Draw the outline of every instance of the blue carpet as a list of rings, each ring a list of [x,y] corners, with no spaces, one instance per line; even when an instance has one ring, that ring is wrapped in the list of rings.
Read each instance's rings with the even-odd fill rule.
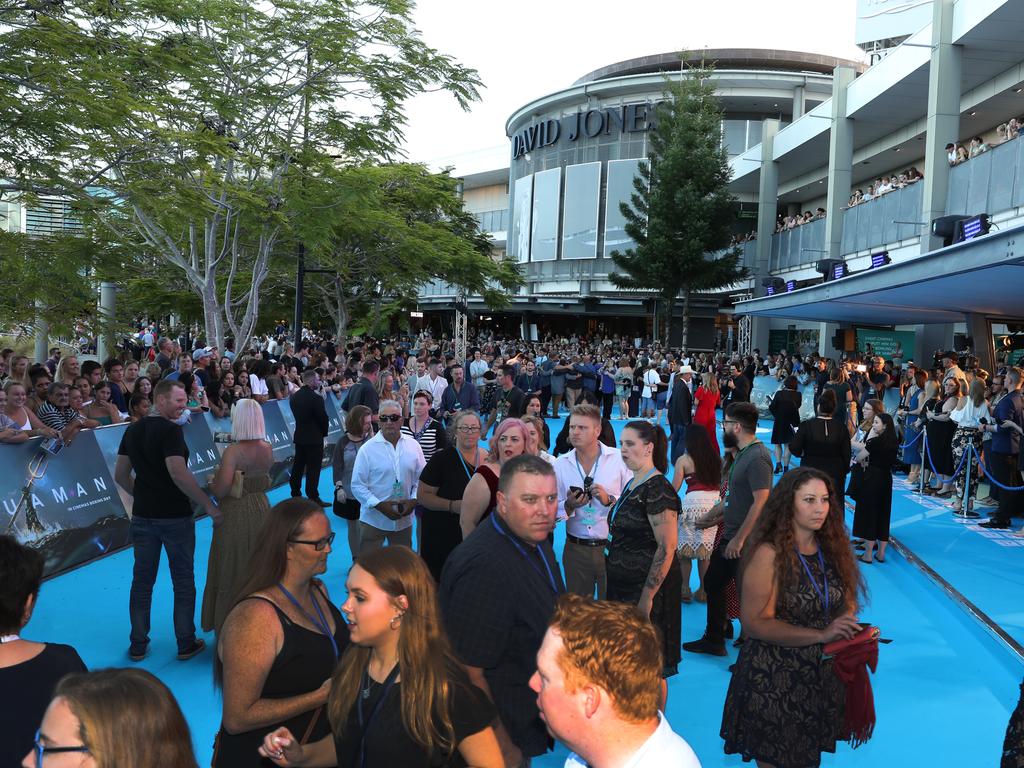
[[[873,740],[855,752],[843,744],[836,755],[825,755],[822,765],[996,766],[1004,731],[1024,669],[1011,654],[914,567],[891,550],[886,563],[865,567],[871,597],[860,618],[878,624],[894,643],[882,647],[878,672],[873,679],[878,722]],[[990,537],[956,522],[900,492],[894,501],[893,532],[992,616],[1008,623],[1019,638],[1024,619],[1019,611],[1022,578],[1017,548],[998,544],[1004,537]],[[128,627],[127,608],[132,562],[131,551],[124,551],[45,583],[27,638],[74,644],[89,667],[127,666]],[[151,654],[141,665],[169,684],[188,718],[200,765],[210,765],[213,737],[220,723],[220,697],[212,682],[212,649],[189,662],[177,662],[171,619],[171,589],[167,569],[162,567],[153,598]],[[743,765],[736,756],[724,756],[718,734],[734,648],[727,659],[685,654],[678,675],[669,681],[668,721],[693,747],[706,768]],[[340,521],[332,517],[338,536],[325,579],[333,596],[340,604],[345,575],[351,563]],[[196,582],[201,597],[211,530],[208,520],[197,525]],[[703,604],[683,605],[683,641],[701,636],[705,621]],[[561,766],[566,753],[562,748],[534,762],[539,767]],[[327,470],[321,480],[321,497],[331,498],[332,480]],[[287,496],[287,487],[270,492],[272,504]],[[565,529],[556,531],[556,551],[561,556]],[[553,436],[562,424],[551,420]],[[767,440],[769,430],[761,429],[759,436]]]

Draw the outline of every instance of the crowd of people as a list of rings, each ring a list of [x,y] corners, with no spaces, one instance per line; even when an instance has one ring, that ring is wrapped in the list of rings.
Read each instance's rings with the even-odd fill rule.
[[[152,365],[121,357],[93,367],[64,356],[38,365],[7,355],[1,440],[36,433],[74,440],[74,430],[99,426],[66,400],[87,366],[95,401],[128,421],[119,450],[114,480],[133,500],[128,657],[139,662],[149,654],[152,594],[162,550],[167,550],[178,660],[188,661],[206,650],[195,626],[195,507],[210,516],[213,526],[200,626],[215,633],[214,667],[224,706],[212,765],[438,765],[525,766],[559,740],[574,752],[565,765],[699,766],[699,759],[664,717],[668,678],[678,674],[683,652],[725,656],[727,640],[739,648],[721,718],[725,751],[778,768],[814,765],[841,740],[860,744],[871,731],[862,705],[834,667],[865,669],[863,635],[857,616],[866,594],[857,563],[885,562],[894,471],[912,443],[930,446],[919,473],[932,472],[936,496],[952,497],[945,455],[981,455],[1013,487],[1024,423],[1020,370],[1009,365],[992,376],[943,352],[938,370],[862,356],[688,354],[627,338],[475,339],[468,360],[458,360],[448,339],[419,338],[335,343],[328,335],[290,345],[268,336],[237,355],[156,337]],[[196,765],[180,709],[161,682],[139,670],[87,671],[73,648],[21,639],[39,595],[42,564],[37,551],[0,538],[0,680],[35,692],[31,703],[19,702],[16,732],[0,754],[31,767],[53,752],[81,753],[99,765]],[[181,421],[216,404],[231,418],[232,442],[206,483],[189,473]],[[295,419],[291,498],[271,507],[267,497],[271,462],[260,401],[285,397]],[[322,578],[336,541],[331,518],[344,520],[352,565],[342,595],[330,595]],[[333,499],[322,499],[320,477],[328,428],[323,395],[338,395],[345,427],[331,459]],[[758,438],[759,409],[750,399],[757,375],[776,376],[783,384],[767,406],[775,421],[769,445]],[[681,603],[706,603],[706,626],[700,639],[682,642]],[[998,520],[1019,513],[1019,492],[998,490]],[[131,738],[111,743],[104,735],[145,710]],[[813,386],[814,417],[801,419],[801,384]],[[897,420],[884,409],[885,392],[899,388]],[[852,540],[843,518],[846,497],[856,502]],[[173,761],[151,747],[177,736]],[[130,409],[144,379],[149,382],[146,408]],[[58,428],[41,421],[52,409],[71,418]],[[564,524],[565,548],[555,551],[553,531]],[[26,381],[46,398],[28,406]],[[545,418],[565,420],[553,442]],[[610,422],[616,406],[623,423],[618,440]],[[956,423],[946,449],[941,426]]]

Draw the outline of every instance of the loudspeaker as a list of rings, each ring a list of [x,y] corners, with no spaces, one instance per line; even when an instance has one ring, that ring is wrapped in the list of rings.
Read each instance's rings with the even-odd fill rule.
[[[833,348],[841,352],[851,352],[855,351],[856,341],[855,331],[852,329],[837,329],[832,341]]]
[[[949,215],[936,218],[932,222],[931,230],[933,236],[943,238],[944,247],[952,244],[958,235],[957,228],[957,224],[966,217],[963,215]]]

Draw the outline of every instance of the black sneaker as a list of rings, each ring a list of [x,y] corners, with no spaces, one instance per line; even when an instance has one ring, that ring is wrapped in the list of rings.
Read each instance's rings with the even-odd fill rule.
[[[698,640],[685,643],[682,644],[682,649],[685,651],[723,657],[728,655],[724,642],[715,642],[710,640],[705,636]]]
[[[978,524],[981,527],[989,529],[1006,529],[1010,528],[1009,523],[1000,521],[994,518]]]
[[[309,500],[325,508],[332,506],[329,502],[323,500],[318,497],[309,497]]]
[[[149,648],[147,644],[142,650],[129,649],[128,654],[130,660],[134,662],[140,662],[148,656]]]
[[[981,516],[980,514],[972,510],[969,510],[962,515],[967,518],[974,519],[980,518]]]
[[[183,651],[179,651],[176,658],[181,661],[188,660],[198,655],[205,649],[206,645],[204,639],[196,639],[193,644]]]

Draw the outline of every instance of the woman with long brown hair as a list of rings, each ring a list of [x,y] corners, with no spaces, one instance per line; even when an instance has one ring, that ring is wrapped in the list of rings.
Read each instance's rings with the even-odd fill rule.
[[[833,751],[844,730],[845,690],[828,659],[823,658],[822,644],[852,637],[861,629],[855,616],[865,589],[850,546],[843,513],[829,476],[817,469],[800,467],[784,475],[770,495],[745,548],[741,568],[741,619],[746,640],[741,648],[728,691],[721,730],[726,752],[757,761],[759,768],[819,766],[821,751]]]
[[[496,713],[488,698],[471,683],[444,634],[433,579],[424,562],[407,547],[391,546],[362,554],[345,581],[349,596],[342,607],[352,630],[352,645],[347,649],[332,678],[327,707],[332,735],[302,747],[288,729],[280,728],[266,735],[259,752],[280,766],[311,765],[422,767],[444,765],[470,765],[482,768],[502,768],[503,758],[491,725]]]
[[[166,685],[149,672],[139,669],[106,669],[97,671],[70,674],[62,679],[45,714],[33,749],[22,762],[22,766],[77,765],[87,768],[197,768],[189,728],[173,695]],[[75,754],[77,761],[60,763],[67,754]],[[44,763],[46,754],[59,753]]]
[[[238,592],[239,598],[225,621],[219,637],[215,675],[223,684],[223,715],[213,761],[214,768],[232,768],[269,765],[256,751],[268,729],[286,728],[304,742],[320,740],[329,734],[327,718],[323,716],[332,674],[350,636],[340,611],[331,603],[325,586],[317,577],[324,573],[334,537],[324,510],[315,502],[299,497],[280,502],[270,510],[253,548],[248,575]]]

